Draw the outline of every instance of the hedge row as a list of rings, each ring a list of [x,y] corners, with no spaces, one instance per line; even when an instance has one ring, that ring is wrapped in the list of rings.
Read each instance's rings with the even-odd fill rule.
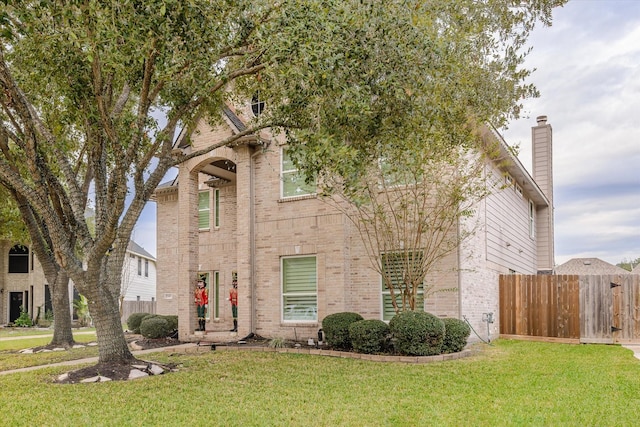
[[[404,355],[423,356],[457,352],[461,351],[466,345],[471,329],[462,319],[446,318],[442,319],[430,313],[413,311],[406,311],[398,314],[387,324],[381,320],[373,319],[365,320],[359,313],[347,312],[336,313],[325,317],[322,322],[322,328],[328,345],[338,350],[353,350],[359,353],[372,354],[389,353],[393,352]]]

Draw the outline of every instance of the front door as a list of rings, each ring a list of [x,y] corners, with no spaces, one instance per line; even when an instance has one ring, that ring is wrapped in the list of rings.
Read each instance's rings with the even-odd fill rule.
[[[9,321],[10,323],[14,321],[19,318],[23,304],[23,292],[10,292],[10,309],[9,316],[10,314]]]

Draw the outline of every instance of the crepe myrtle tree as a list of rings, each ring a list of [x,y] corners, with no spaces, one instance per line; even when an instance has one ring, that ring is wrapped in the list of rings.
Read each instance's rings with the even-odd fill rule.
[[[144,206],[167,171],[178,163],[225,145],[232,145],[266,127],[285,130],[294,153],[311,176],[320,176],[325,159],[345,161],[353,169],[371,162],[374,147],[389,143],[388,135],[419,134],[436,127],[441,133],[467,131],[469,122],[504,124],[507,118],[518,114],[517,100],[536,93],[533,87],[522,83],[529,73],[519,68],[524,55],[518,52],[536,21],[550,22],[551,9],[564,0],[498,1],[403,1],[331,0],[239,1],[183,0],[40,2],[14,0],[0,7],[0,180],[31,205],[43,224],[55,261],[87,299],[99,340],[99,363],[129,363],[134,359],[126,344],[117,308],[123,261],[132,230]],[[173,149],[173,137],[179,127],[189,132],[200,117],[216,123],[226,102],[248,98],[257,90],[269,108],[243,131],[204,150],[185,152]],[[90,232],[84,213],[89,199],[95,208],[95,235]],[[463,140],[443,137],[441,143],[454,147]],[[158,111],[167,119],[158,121]]]

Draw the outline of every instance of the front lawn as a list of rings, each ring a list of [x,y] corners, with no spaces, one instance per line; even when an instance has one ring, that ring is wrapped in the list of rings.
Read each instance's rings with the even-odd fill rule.
[[[3,390],[0,405],[4,425],[32,425],[63,426],[72,425],[112,426],[133,425],[323,426],[514,425],[636,425],[640,396],[640,361],[634,358],[631,351],[618,346],[557,344],[498,340],[491,348],[483,345],[480,354],[459,360],[422,365],[374,362],[321,356],[242,351],[216,351],[191,355],[164,353],[145,355],[144,359],[181,365],[180,372],[134,381],[67,385],[51,384],[53,379],[69,367],[46,368],[32,372],[0,376]]]

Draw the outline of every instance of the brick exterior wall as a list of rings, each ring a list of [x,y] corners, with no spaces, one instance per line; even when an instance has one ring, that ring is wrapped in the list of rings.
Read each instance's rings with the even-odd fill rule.
[[[317,336],[323,317],[333,313],[345,311],[359,312],[365,318],[382,318],[381,279],[371,266],[367,252],[353,224],[333,206],[313,196],[282,199],[280,193],[280,146],[273,139],[268,149],[244,144],[216,149],[204,156],[190,160],[181,166],[177,188],[159,190],[157,194],[158,236],[158,314],[178,314],[181,339],[194,338],[195,312],[192,295],[197,272],[218,272],[220,276],[220,317],[207,322],[207,332],[227,331],[231,325],[231,313],[227,298],[232,273],[237,272],[239,283],[239,337],[252,332],[262,336],[302,340]],[[483,313],[492,312],[496,321],[491,327],[492,336],[498,332],[498,275],[509,271],[508,267],[487,259],[486,240],[486,206],[483,202],[468,224],[480,225],[479,231],[460,248],[443,259],[425,281],[429,290],[424,309],[437,315],[458,318],[466,316],[477,331],[486,331],[486,323],[481,322]],[[281,265],[283,257],[315,255],[317,266],[317,321],[283,322]],[[221,211],[220,228],[203,231],[197,229],[197,192],[207,188],[203,183],[209,178],[200,173],[210,164],[221,159],[232,161],[236,168],[235,182],[220,188]],[[193,137],[193,150],[217,142],[229,136],[231,130],[226,125],[214,130],[201,123]]]

